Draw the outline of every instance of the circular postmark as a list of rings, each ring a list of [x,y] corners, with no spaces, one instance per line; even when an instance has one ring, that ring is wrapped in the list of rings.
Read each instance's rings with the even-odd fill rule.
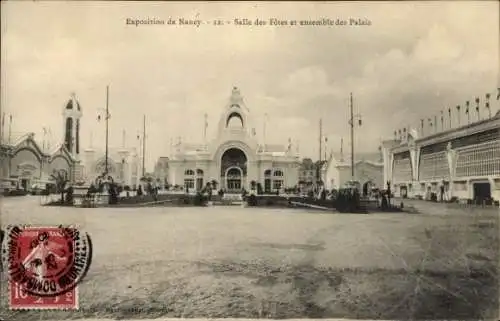
[[[7,227],[5,233],[2,257],[6,266],[11,282],[16,282],[29,294],[44,297],[51,297],[60,295],[72,290],[85,276],[90,266],[92,258],[92,244],[89,234],[80,232],[76,227],[37,227],[16,225]]]

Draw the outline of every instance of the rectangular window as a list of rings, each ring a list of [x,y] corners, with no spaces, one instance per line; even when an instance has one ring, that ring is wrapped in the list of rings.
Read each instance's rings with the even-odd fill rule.
[[[283,181],[281,180],[274,180],[273,183],[273,188],[274,190],[278,190],[282,188],[283,184]]]
[[[184,187],[190,189],[194,189],[194,179],[185,179],[184,182]]]

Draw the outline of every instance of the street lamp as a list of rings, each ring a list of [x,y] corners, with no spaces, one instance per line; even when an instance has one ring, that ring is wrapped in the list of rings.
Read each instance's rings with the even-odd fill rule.
[[[109,147],[108,142],[109,132],[108,121],[111,115],[110,114],[108,110],[103,108],[99,108],[98,111],[104,112],[104,118],[106,123],[105,136],[105,166],[103,176],[107,175],[109,166],[108,165],[108,161]],[[101,120],[101,115],[98,115],[98,122],[102,121]]]
[[[351,92],[350,97],[350,118],[348,122],[351,128],[351,172],[352,180],[354,180],[355,175],[354,164],[355,166],[354,147],[354,129],[356,125],[361,126],[362,125],[362,121],[361,114],[354,114],[353,109],[353,97]]]

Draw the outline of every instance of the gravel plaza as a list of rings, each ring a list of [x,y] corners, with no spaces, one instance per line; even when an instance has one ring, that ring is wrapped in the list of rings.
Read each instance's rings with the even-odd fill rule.
[[[169,317],[204,318],[354,318],[377,319],[487,319],[497,317],[498,307],[498,209],[482,209],[452,208],[442,204],[415,201],[413,205],[421,211],[417,214],[399,213],[343,214],[287,209],[245,208],[237,207],[84,209],[40,206],[38,196],[3,199],[2,228],[9,224],[31,224],[44,225],[77,224],[93,238],[93,260],[88,274],[79,286],[79,311],[8,311],[8,296],[2,295],[1,308],[5,320],[97,318],[146,318]],[[7,292],[7,283],[2,281],[2,293]]]

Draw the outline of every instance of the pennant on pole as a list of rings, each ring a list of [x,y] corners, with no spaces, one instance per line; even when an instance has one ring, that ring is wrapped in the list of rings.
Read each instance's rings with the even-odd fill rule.
[[[485,106],[488,110],[489,114],[489,118],[491,118],[491,113],[489,100],[490,98],[490,93],[487,93],[485,96],[486,100],[485,102]]]
[[[479,121],[480,117],[480,106],[479,108],[480,98],[478,97],[477,96],[475,100],[476,104],[476,108],[477,118]]]

